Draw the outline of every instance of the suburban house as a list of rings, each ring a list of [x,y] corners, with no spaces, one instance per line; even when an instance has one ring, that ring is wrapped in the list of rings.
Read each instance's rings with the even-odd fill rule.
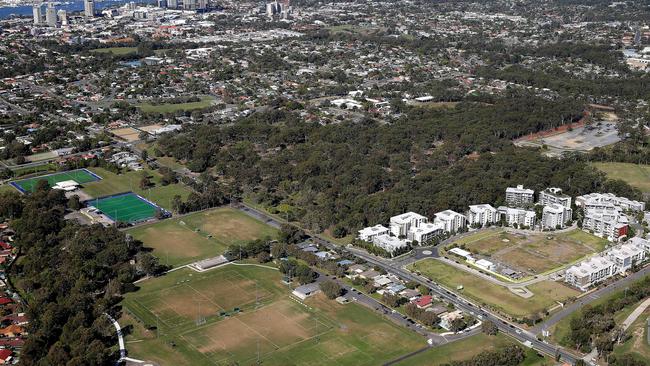
[[[425,309],[432,305],[433,297],[430,295],[425,295],[413,301],[413,302],[417,307],[421,309]]]
[[[498,211],[492,206],[488,204],[482,204],[478,205],[473,205],[469,206],[469,210],[467,213],[468,224],[471,226],[475,225],[486,226],[494,223],[498,221]]]
[[[566,223],[572,219],[572,209],[557,203],[553,203],[543,207],[543,211],[541,224],[543,229],[549,229],[564,228]]]
[[[544,190],[539,193],[538,204],[545,206],[553,204],[558,204],[570,209],[571,207],[571,197],[565,194],[563,194],[561,189],[552,187]]]
[[[389,235],[389,229],[380,224],[374,226],[365,228],[359,231],[359,239],[365,241],[372,242],[375,237],[381,235]]]
[[[451,328],[452,322],[457,319],[462,319],[463,315],[462,311],[458,310],[455,311],[446,313],[441,315],[440,318],[440,326],[446,330],[450,330]]]
[[[511,206],[518,207],[522,207],[534,203],[534,190],[524,188],[523,185],[519,185],[516,187],[508,187],[506,190],[506,203]]]
[[[500,206],[498,209],[499,216],[499,220],[503,219],[508,226],[512,226],[516,223],[519,227],[524,226],[531,228],[535,225],[536,219],[536,215],[534,211],[508,207],[504,206]]]
[[[444,231],[449,233],[453,232],[457,232],[461,229],[466,227],[467,218],[463,215],[451,210],[446,210],[435,214],[434,224],[442,224]]]

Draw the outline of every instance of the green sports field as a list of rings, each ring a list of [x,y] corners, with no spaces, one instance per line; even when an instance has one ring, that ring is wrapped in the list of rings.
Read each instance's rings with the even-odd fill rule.
[[[608,162],[606,163],[591,163],[594,167],[603,172],[611,179],[619,179],[625,181],[633,187],[637,188],[643,192],[650,192],[650,165],[627,163]]]
[[[144,200],[134,193],[131,192],[115,196],[100,198],[87,203],[95,207],[116,222],[124,222],[131,223],[138,222],[150,219],[154,217],[159,209],[150,203]]]
[[[199,274],[186,268],[140,283],[138,292],[126,294],[123,304],[127,315],[120,320],[121,325],[130,329],[126,339],[128,352],[131,357],[167,364],[209,366],[238,364],[243,365],[256,365],[258,354],[263,365],[345,365],[366,366],[377,365],[426,346],[424,338],[381,317],[365,307],[355,304],[341,305],[322,296],[312,297],[303,304],[289,297],[290,289],[281,282],[281,275],[277,270],[251,265],[229,265]]]
[[[92,182],[100,180],[88,171],[84,169],[75,170],[55,173],[16,181],[11,183],[13,186],[22,192],[33,192],[39,181],[43,180],[47,181],[50,186],[54,186],[57,183],[69,180],[73,180],[80,184]]]
[[[173,113],[179,111],[189,111],[199,109],[203,109],[207,108],[211,106],[215,100],[215,98],[210,96],[202,96],[200,101],[194,102],[180,103],[164,104],[154,105],[150,103],[141,103],[136,106],[141,109],[140,110],[145,113]]]
[[[178,218],[169,219],[130,229],[128,233],[137,239],[142,241],[146,247],[153,248],[153,254],[159,258],[161,263],[176,267],[191,263],[201,259],[210,258],[224,253],[230,244],[242,244],[252,240],[277,237],[277,230],[270,226],[249,216],[238,210],[230,208],[218,208],[211,210],[194,213]]]
[[[189,189],[180,183],[163,186],[161,183],[161,176],[157,171],[145,169],[144,171],[150,178],[154,186],[143,190],[138,186],[144,172],[131,171],[125,172],[119,175],[102,168],[97,167],[89,168],[89,170],[102,177],[102,180],[85,184],[82,191],[94,198],[107,196],[127,192],[134,192],[168,211],[172,211],[171,204],[172,198],[176,195],[180,195],[184,201],[190,193]]]

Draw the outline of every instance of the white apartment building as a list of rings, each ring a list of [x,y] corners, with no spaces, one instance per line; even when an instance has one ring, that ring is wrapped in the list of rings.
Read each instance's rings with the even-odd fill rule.
[[[498,210],[499,220],[504,219],[508,226],[512,226],[516,223],[519,227],[524,226],[531,228],[535,226],[536,220],[536,215],[534,211],[527,210],[507,207],[505,206],[501,206],[496,210]]]
[[[646,252],[646,253],[650,253],[650,242],[646,239],[639,237],[634,236],[628,240],[627,240],[625,244],[628,244],[633,245],[639,248],[643,248]]]
[[[623,197],[619,197],[611,193],[593,193],[576,197],[575,201],[577,206],[584,208],[582,209],[593,208],[605,208],[611,205],[617,206],[624,210],[641,211],[645,211],[645,203],[633,200]]]
[[[506,203],[511,206],[519,207],[534,203],[534,190],[528,189],[524,189],[523,185],[519,185],[516,187],[508,187],[506,190]]]
[[[615,264],[616,270],[618,273],[622,274],[631,269],[633,265],[642,263],[646,257],[646,253],[645,248],[626,243],[611,249],[607,253],[607,257]]]
[[[380,224],[374,226],[365,228],[359,231],[358,239],[365,241],[372,242],[375,237],[381,235],[389,235],[389,229]]]
[[[419,227],[422,224],[428,222],[428,218],[419,214],[412,212],[408,212],[403,214],[391,217],[390,220],[390,232],[394,235],[398,237],[402,236],[406,237],[411,229]]]
[[[601,256],[597,256],[582,262],[567,269],[565,273],[565,282],[580,289],[580,290],[585,291],[591,286],[608,278],[614,275],[615,271],[615,263],[607,258]]]
[[[444,225],[437,223],[424,223],[415,228],[412,227],[407,236],[407,239],[411,241],[416,241],[420,244],[426,243],[435,237],[441,235],[444,231]]]
[[[621,237],[627,235],[629,221],[626,215],[622,213],[621,209],[610,204],[600,208],[589,208],[585,209],[582,227],[583,230],[592,232],[596,235],[607,239],[611,241],[616,241]]]
[[[553,204],[559,204],[567,208],[571,208],[571,197],[563,193],[560,188],[551,187],[544,190],[539,193],[538,205],[539,204],[546,206]]]
[[[445,232],[458,232],[462,228],[466,227],[467,218],[463,215],[451,210],[446,210],[435,214],[434,224],[441,224]]]
[[[567,221],[570,221],[572,217],[572,210],[560,204],[553,203],[555,204],[546,205],[543,209],[542,219],[541,224],[543,229],[549,229],[564,228]]]
[[[498,221],[498,211],[492,206],[488,204],[481,204],[479,205],[473,205],[469,206],[469,210],[467,214],[468,224],[471,225],[480,224],[478,225],[485,226],[494,223]]]
[[[383,249],[392,254],[398,249],[402,248],[407,246],[408,244],[406,240],[400,239],[396,237],[385,234],[386,235],[380,235],[376,236],[372,239],[373,244]]]

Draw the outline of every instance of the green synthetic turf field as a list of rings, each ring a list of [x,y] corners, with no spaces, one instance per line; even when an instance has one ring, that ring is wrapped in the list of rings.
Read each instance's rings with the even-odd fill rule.
[[[99,180],[98,178],[85,169],[79,169],[70,171],[55,173],[21,180],[11,183],[15,187],[24,192],[33,192],[38,182],[45,179],[52,188],[56,183],[69,180],[73,180],[80,184],[88,183]]]
[[[157,207],[144,200],[134,193],[129,193],[120,195],[91,200],[88,204],[95,207],[116,222],[126,222],[131,223],[146,220],[152,218],[156,215]]]

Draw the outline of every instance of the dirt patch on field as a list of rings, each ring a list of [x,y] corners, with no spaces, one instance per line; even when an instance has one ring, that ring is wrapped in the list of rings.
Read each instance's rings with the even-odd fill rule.
[[[110,132],[114,135],[128,142],[131,142],[139,140],[139,135],[140,131],[130,127],[126,127],[128,128],[123,128],[111,130]]]
[[[515,269],[533,274],[538,274],[566,264],[585,256],[594,252],[594,248],[582,243],[571,240],[561,237],[551,235],[547,237],[534,236],[527,238],[517,238],[517,242],[511,246],[496,252],[493,257],[503,263]]]
[[[192,287],[223,308],[229,310],[235,307],[242,307],[251,303],[257,300],[261,301],[271,296],[270,292],[260,286],[256,286],[254,281],[241,277],[236,278],[219,281],[215,281],[214,279],[208,278],[193,282]]]
[[[204,317],[218,313],[220,307],[209,299],[196,291],[188,285],[183,285],[167,289],[160,292],[158,299],[154,304],[148,306],[154,314],[158,315],[163,319],[173,317],[174,314],[187,320],[195,319],[199,317]]]
[[[196,241],[205,240],[197,234],[183,228],[166,228],[162,229],[157,227],[149,227],[143,231],[141,239],[144,243],[149,243],[157,249],[161,251],[161,254],[168,254],[172,256],[195,257],[201,255],[202,251],[200,246],[196,245]]]
[[[240,317],[241,321],[258,333],[269,339],[277,346],[282,347],[311,337],[317,334],[300,325],[311,321],[309,313],[303,312],[292,311],[289,303],[282,301],[250,313],[244,314]]]
[[[250,218],[233,214],[229,212],[221,211],[206,213],[204,220],[199,225],[200,229],[211,234],[227,243],[239,241],[247,241],[259,239],[261,238],[260,232],[262,231],[261,225],[264,225]]]
[[[341,341],[337,339],[331,339],[324,342],[320,343],[320,347],[324,353],[328,355],[329,358],[338,358],[349,353],[353,352],[357,350],[353,345],[346,344]]]
[[[231,318],[220,322],[186,336],[197,348],[202,353],[226,353],[223,356],[236,354],[242,351],[242,349],[250,349],[252,352],[256,347],[257,342],[260,336],[246,326],[239,320],[235,318]],[[267,352],[274,348],[266,341],[260,341],[260,346],[265,347]]]

